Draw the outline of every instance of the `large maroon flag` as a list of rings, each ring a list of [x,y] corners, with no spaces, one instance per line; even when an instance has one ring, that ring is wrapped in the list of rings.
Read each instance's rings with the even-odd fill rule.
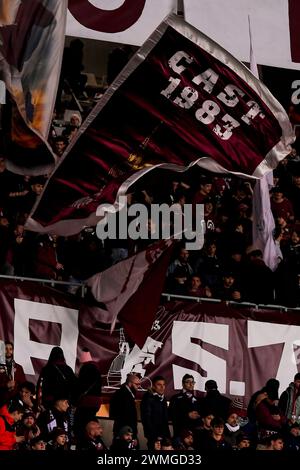
[[[87,281],[96,300],[104,304],[111,317],[111,332],[114,329],[117,319],[121,322],[129,338],[140,347],[142,347],[151,329],[159,304],[162,291],[164,286],[167,269],[169,265],[175,242],[174,240],[162,240],[151,245],[146,249],[129,258],[118,263],[109,268],[105,271],[95,275]]]
[[[67,8],[67,0],[32,0],[28,1],[11,0],[0,2],[0,77],[5,83],[12,100],[12,114],[10,134],[6,151],[8,169],[17,173],[34,175],[47,173],[54,168],[55,157],[47,141],[53,112],[60,72],[65,35],[65,27]]]
[[[225,172],[256,177],[260,177],[272,168],[290,152],[289,145],[294,139],[290,122],[283,108],[260,81],[242,64],[223,49],[179,17],[170,16],[158,28],[119,75],[87,119],[50,179],[39,202],[28,222],[28,228],[39,231],[53,230],[60,234],[68,235],[78,231],[85,225],[96,222],[95,211],[101,201],[115,202],[117,194],[124,194],[137,179],[155,167],[182,170],[196,164],[213,172]]]

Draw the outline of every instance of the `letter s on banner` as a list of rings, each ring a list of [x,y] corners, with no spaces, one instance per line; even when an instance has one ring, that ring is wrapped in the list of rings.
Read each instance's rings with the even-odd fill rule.
[[[50,304],[36,302],[20,299],[14,299],[15,310],[14,331],[14,360],[23,367],[25,374],[34,375],[35,373],[31,361],[31,357],[47,360],[54,345],[45,344],[30,340],[30,333],[29,324],[30,320],[34,320],[57,323],[61,325],[61,340],[59,346],[63,349],[67,363],[74,371],[77,354],[77,345],[79,332],[78,327],[78,310]]]
[[[292,377],[298,372],[297,363],[295,356],[295,351],[294,346],[300,346],[300,325],[289,325],[265,322],[257,321],[248,321],[248,348],[251,348],[265,346],[276,344],[282,344],[284,345],[280,359],[278,371],[269,371],[269,375],[277,378],[280,383],[280,393],[284,390],[287,384],[290,383]]]
[[[175,389],[180,389],[182,385],[182,377],[185,373],[189,373],[193,375],[195,379],[195,390],[204,391],[204,387],[206,380],[218,377],[218,385],[221,393],[226,393],[226,361],[205,350],[199,345],[191,343],[191,338],[195,338],[218,347],[229,350],[229,326],[227,325],[203,322],[174,321],[172,332],[172,353],[180,357],[198,364],[201,368],[207,372],[207,377],[203,377],[194,370],[187,369],[173,364],[173,380]]]
[[[137,22],[141,15],[145,6],[146,0],[124,0],[124,3],[120,7],[113,10],[107,10],[99,8],[93,5],[87,0],[69,0],[68,7],[71,13],[77,21],[87,28],[95,31],[109,33],[115,33],[124,31]]]

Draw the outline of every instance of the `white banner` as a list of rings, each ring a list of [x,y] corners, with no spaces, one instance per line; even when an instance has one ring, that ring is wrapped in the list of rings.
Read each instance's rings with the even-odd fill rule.
[[[249,56],[248,15],[251,15],[253,37],[258,64],[295,69],[300,69],[300,34],[298,34],[298,26],[300,19],[300,0],[183,0],[185,19],[202,32],[214,40],[240,60],[248,62]],[[71,36],[95,39],[105,41],[130,44],[140,46],[169,13],[176,10],[178,0],[69,0],[69,9],[66,34]]]
[[[69,10],[67,20],[67,27],[66,34],[71,36],[95,39],[105,41],[130,44],[135,45],[141,45],[169,13],[176,10],[177,0],[69,0]]]
[[[202,32],[214,40],[240,60],[249,62],[249,48],[248,15],[250,15],[253,40],[257,63],[272,66],[300,69],[299,57],[300,45],[300,35],[296,28],[295,24],[298,18],[298,26],[300,13],[299,0],[184,0],[185,19]]]

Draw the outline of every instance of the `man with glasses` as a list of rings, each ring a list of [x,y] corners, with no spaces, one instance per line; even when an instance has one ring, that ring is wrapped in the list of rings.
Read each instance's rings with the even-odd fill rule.
[[[185,374],[182,379],[182,390],[171,398],[169,410],[170,410],[170,417],[173,423],[173,429],[175,438],[180,436],[183,430],[188,430],[193,431],[201,426],[200,410],[199,405],[199,399],[195,396],[194,389],[195,382],[193,376],[189,374]]]

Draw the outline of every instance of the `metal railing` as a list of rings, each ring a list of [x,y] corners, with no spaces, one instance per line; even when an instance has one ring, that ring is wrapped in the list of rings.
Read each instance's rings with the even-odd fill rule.
[[[206,298],[190,296],[179,295],[175,294],[163,293],[161,296],[169,301],[173,299],[176,300],[176,299],[183,300],[188,300],[193,301],[199,303],[219,303],[223,302],[227,305],[242,307],[255,308],[256,310],[261,309],[267,309],[278,310],[286,312],[289,311],[293,311],[300,312],[300,307],[293,307],[295,308],[280,305],[268,304],[257,304],[249,302],[224,301],[220,299]]]
[[[52,280],[41,278],[35,278],[23,276],[18,276],[0,275],[0,279],[13,280],[28,281],[37,283],[42,284],[49,284],[51,287],[55,287],[57,285],[63,285],[71,287],[76,287],[80,288],[81,292],[81,297],[84,298],[86,291],[86,284],[83,282],[62,281]]]
[[[278,310],[286,312],[289,311],[293,311],[300,312],[300,307],[294,307],[294,308],[281,305],[269,304],[257,304],[249,302],[224,301],[220,299],[210,298],[206,298],[192,296],[188,296],[168,293],[162,293],[160,297],[168,299],[167,301],[174,299],[191,301],[199,303],[219,303],[223,302],[227,305],[242,307],[255,308],[256,310],[261,309],[267,309]],[[62,285],[72,287],[76,287],[80,290],[82,298],[84,298],[87,290],[86,282],[64,281],[60,281],[52,280],[41,278],[35,278],[23,276],[18,276],[0,275],[0,279],[14,280],[27,281],[34,282],[42,284],[48,284],[52,287],[55,287],[57,285]]]

